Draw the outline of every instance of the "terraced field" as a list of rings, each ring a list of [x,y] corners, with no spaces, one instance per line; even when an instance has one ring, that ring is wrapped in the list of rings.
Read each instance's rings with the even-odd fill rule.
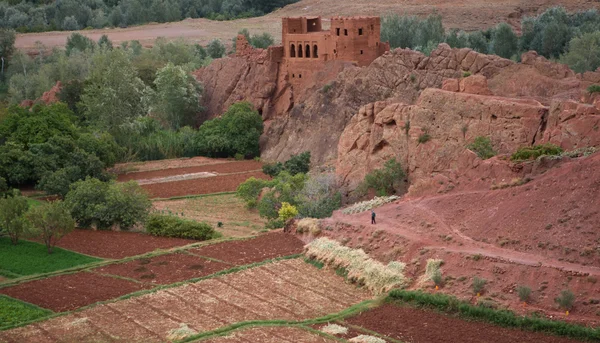
[[[0,341],[9,343],[16,342],[28,343],[55,342],[95,342],[99,341],[122,342],[166,342],[182,327],[187,327],[189,335],[210,331],[240,322],[274,320],[297,321],[319,317],[338,312],[371,297],[367,292],[347,283],[330,271],[320,271],[299,259],[292,259],[249,269],[243,271],[163,290],[124,300],[100,305],[53,319],[6,331],[0,332]]]

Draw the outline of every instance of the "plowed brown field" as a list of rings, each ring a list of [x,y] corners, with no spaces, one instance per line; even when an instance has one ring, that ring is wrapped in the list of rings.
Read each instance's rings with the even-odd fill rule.
[[[279,319],[288,320],[303,320],[337,312],[371,297],[369,293],[345,282],[331,271],[316,269],[299,258],[270,264],[227,275],[120,301],[97,306],[83,311],[14,329],[0,332],[0,342],[38,343],[43,342],[92,342],[91,337],[95,339],[111,337],[111,342],[140,342],[149,343],[169,341],[172,333],[185,324],[191,333],[204,332],[242,321]]]

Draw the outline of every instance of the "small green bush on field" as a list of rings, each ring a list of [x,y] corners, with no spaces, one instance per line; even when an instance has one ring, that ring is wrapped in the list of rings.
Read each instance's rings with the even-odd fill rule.
[[[563,151],[560,147],[550,143],[545,144],[532,146],[533,147],[521,147],[511,156],[511,160],[527,160],[536,159],[543,155],[561,155]]]
[[[474,277],[473,280],[472,286],[475,293],[481,293],[484,289],[485,285],[487,282],[487,280],[482,278],[476,277]]]
[[[422,133],[418,138],[418,142],[421,144],[423,144],[427,142],[431,139],[431,136],[427,133]]]
[[[209,224],[202,222],[197,222],[190,220],[183,219],[174,216],[155,214],[151,214],[146,223],[146,231],[150,234],[155,236],[179,238],[199,240],[207,240],[219,237],[221,235],[213,229]]]
[[[572,309],[573,305],[575,301],[575,295],[569,290],[563,290],[557,298],[555,298],[555,302],[562,308],[568,310]]]
[[[496,155],[496,153],[493,148],[489,137],[484,137],[480,136],[475,138],[474,142],[468,145],[467,148],[471,150],[477,154],[482,160],[488,159]]]
[[[520,300],[524,302],[528,301],[530,299],[531,293],[531,288],[524,286],[518,286],[517,289],[518,295]]]
[[[9,326],[37,319],[52,314],[53,312],[49,310],[40,308],[0,294],[0,328]]]
[[[507,310],[499,310],[488,308],[481,306],[476,306],[463,302],[452,296],[439,293],[432,294],[419,291],[391,290],[386,300],[391,302],[398,301],[406,302],[419,307],[434,309],[450,314],[457,315],[462,318],[483,320],[504,327],[511,327],[531,331],[544,332],[577,339],[596,341],[600,339],[600,329],[581,326],[561,321],[554,321],[543,318],[527,316],[523,317],[519,316],[512,312]]]
[[[600,85],[590,85],[587,89],[587,91],[591,94],[596,93],[600,93]]]

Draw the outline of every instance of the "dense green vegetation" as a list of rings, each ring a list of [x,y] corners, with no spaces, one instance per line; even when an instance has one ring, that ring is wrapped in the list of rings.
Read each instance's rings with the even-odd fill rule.
[[[249,208],[257,208],[261,217],[269,219],[268,228],[282,227],[283,221],[279,220],[281,207],[286,203],[297,210],[300,217],[324,218],[331,216],[332,212],[341,206],[341,195],[338,184],[333,174],[317,174],[311,175],[307,174],[310,163],[310,153],[306,152],[301,154],[292,156],[289,160],[282,164],[270,164],[266,172],[275,177],[271,180],[266,180],[251,178],[240,185],[237,190],[237,196],[244,200]],[[261,192],[266,188],[267,190],[261,197]]]
[[[525,160],[536,159],[543,155],[559,155],[564,151],[559,147],[550,143],[546,143],[544,144],[519,148],[516,152],[511,155],[511,160]]]
[[[495,150],[493,149],[491,141],[489,137],[480,136],[475,138],[475,140],[466,147],[471,150],[477,154],[479,158],[484,159],[489,159],[497,154]]]
[[[400,163],[393,158],[385,162],[382,168],[374,170],[367,174],[362,182],[357,189],[358,196],[366,195],[369,189],[374,189],[378,196],[398,194],[405,191],[406,174]]]
[[[565,322],[549,320],[544,318],[532,316],[519,316],[512,312],[507,310],[499,310],[479,305],[476,306],[459,300],[455,297],[439,293],[433,294],[417,291],[393,290],[389,293],[387,300],[392,302],[407,303],[416,306],[436,310],[466,319],[483,320],[500,326],[517,328],[522,330],[537,331],[573,338],[594,341],[600,339],[600,329],[581,326]]]
[[[53,313],[52,311],[45,309],[2,295],[0,295],[0,328],[9,326],[33,320],[47,316]]]
[[[181,238],[199,240],[207,240],[220,237],[220,234],[213,229],[213,227],[206,223],[183,219],[175,216],[174,216],[155,213],[150,215],[146,223],[146,231],[150,234],[156,236]]]
[[[217,20],[225,20],[263,15],[288,4],[296,2],[296,0],[256,0],[252,1],[232,0],[201,0],[197,1],[183,0],[86,0],[82,1],[74,0],[49,1],[43,0],[10,0],[0,2],[0,27],[12,28],[22,32],[32,32],[62,30],[77,30],[87,28],[124,27],[152,22],[168,22],[177,21],[187,18],[207,18]]]
[[[17,245],[13,245],[9,239],[5,237],[0,237],[0,275],[7,277],[16,277],[41,273],[45,273],[70,268],[76,266],[91,263],[101,260],[59,248],[55,248],[52,254],[47,254],[47,248],[42,244],[21,240]]]
[[[392,47],[409,48],[421,51],[428,55],[439,43],[446,42],[452,47],[461,48],[467,47],[479,52],[518,60],[521,53],[531,50],[535,50],[541,55],[551,59],[558,59],[578,72],[594,70],[600,66],[600,15],[597,10],[590,10],[568,14],[563,7],[555,7],[547,10],[538,16],[523,18],[521,25],[522,34],[520,38],[508,24],[502,23],[488,30],[469,32],[453,29],[446,32],[443,27],[441,15],[431,15],[427,18],[421,19],[415,16],[400,16],[396,14],[391,14],[383,17],[381,31],[382,41],[389,41]]]

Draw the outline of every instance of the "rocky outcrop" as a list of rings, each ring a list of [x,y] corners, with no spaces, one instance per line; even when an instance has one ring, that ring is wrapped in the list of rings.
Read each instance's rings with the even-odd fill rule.
[[[539,141],[542,142],[549,142],[560,146],[565,150],[571,150],[583,147],[596,146],[600,146],[600,102],[589,104],[572,101],[554,102],[550,109],[545,129]]]
[[[540,123],[548,114],[548,108],[533,100],[508,99],[499,97],[453,92],[436,89],[425,89],[414,106],[390,101],[372,103],[362,107],[357,115],[353,117],[340,139],[338,147],[337,172],[345,184],[352,189],[372,170],[383,166],[384,162],[391,158],[395,158],[407,168],[409,179],[412,181],[456,169],[466,147],[475,137],[482,136],[490,137],[495,149],[501,153],[511,153],[519,147],[532,144],[540,129]],[[463,164],[473,165],[473,162]]]
[[[31,100],[25,100],[20,103],[20,106],[25,108],[30,107],[37,103],[40,103],[48,105],[60,101],[59,94],[62,88],[62,83],[58,80],[57,83],[49,90],[43,93],[43,95],[35,101]]]

